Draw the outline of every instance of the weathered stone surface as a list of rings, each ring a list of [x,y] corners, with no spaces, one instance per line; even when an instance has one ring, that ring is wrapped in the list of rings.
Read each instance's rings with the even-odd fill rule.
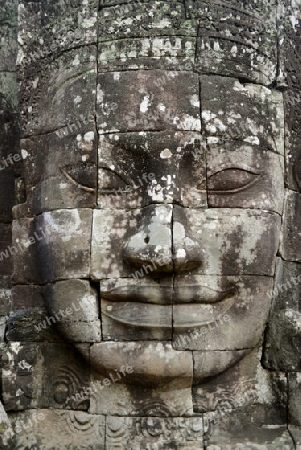
[[[123,302],[101,300],[101,309],[103,329],[103,340],[111,340],[118,339],[135,341],[140,340],[172,340],[172,309],[171,305],[157,305],[149,303],[134,303],[131,301]]]
[[[182,350],[186,349],[206,351],[245,350],[254,348],[262,336],[269,312],[271,301],[268,295],[273,285],[273,280],[269,277],[246,276],[242,277],[184,276],[175,282],[173,301],[173,344],[174,348]],[[197,374],[203,379],[202,367],[198,366],[201,371]],[[223,358],[220,362],[220,371],[224,368]]]
[[[3,400],[6,411],[15,411],[37,407],[37,394],[41,388],[41,373],[37,366],[39,357],[41,354],[41,344],[29,343],[22,344],[19,342],[11,342],[8,346],[3,358],[2,384]]]
[[[12,269],[12,255],[14,250],[12,248],[12,237],[11,224],[0,223],[0,276],[7,276],[11,275]]]
[[[171,273],[173,264],[172,257],[172,249],[171,226],[173,205],[150,205],[142,210],[124,211],[114,211],[109,216],[106,210],[95,210],[93,216],[92,245],[91,261],[92,267],[91,273],[93,278],[99,279],[106,278],[128,277],[139,278],[150,272],[160,272]],[[135,268],[143,271],[135,275]]]
[[[89,120],[82,116],[78,121],[58,130],[53,133],[21,140],[21,149],[26,179],[26,203],[32,214],[38,214],[44,211],[64,208],[93,207],[96,200],[97,170],[96,166],[97,150],[93,119]]]
[[[175,205],[173,211],[173,254],[177,254],[183,246],[183,242],[187,237],[187,247],[189,247],[189,239],[193,236],[194,242],[192,243],[201,255],[202,264],[194,271],[194,275],[265,275],[272,276],[274,272],[275,257],[278,248],[280,228],[280,222],[278,214],[272,214],[268,212],[250,209],[220,208],[198,210],[190,208],[182,208]],[[181,260],[178,259],[179,271],[181,267]],[[177,264],[177,255],[174,263]]]
[[[199,133],[189,132],[164,132],[127,133],[113,134],[100,136],[99,149],[98,198],[98,207],[106,209],[128,209],[144,207],[151,202],[160,202],[169,203],[178,202],[186,207],[202,207],[207,204],[206,185],[205,187],[206,173],[205,145]]]
[[[294,427],[298,427],[300,430],[301,424],[301,376],[300,372],[288,373],[288,404],[289,424]]]
[[[283,157],[270,151],[263,150],[257,146],[242,142],[227,142],[221,145],[209,143],[207,155],[208,204],[212,207],[231,208],[236,207],[261,209],[268,210],[282,214],[283,208],[284,184],[283,176],[284,168],[284,162]]]
[[[45,308],[36,308],[14,312],[7,320],[6,340],[10,341],[28,342],[55,342],[62,341],[62,338],[57,333],[55,325],[50,321]]]
[[[43,367],[42,368],[42,391],[40,396],[39,406],[45,408],[84,410],[88,409],[89,397],[84,401],[80,403],[76,403],[73,396],[78,392],[83,390],[89,386],[89,366],[82,363],[78,353],[71,345],[54,344],[50,345],[45,344],[42,348]],[[83,353],[88,354],[89,345],[87,344],[80,347]]]
[[[8,315],[12,307],[12,303],[11,282],[11,276],[7,276],[3,275],[0,280],[0,316],[3,316]]]
[[[37,228],[35,219],[30,218],[26,219],[18,219],[13,221],[12,231],[13,239],[13,244],[7,247],[6,252],[7,255],[6,260],[13,260],[13,280],[21,284],[32,283],[38,284],[42,278],[42,268],[38,261],[38,249],[40,241],[47,238],[42,228],[38,227]]]
[[[183,5],[179,2],[173,2],[159,1],[152,3],[142,1],[133,4],[127,3],[102,9],[99,15],[99,42],[108,41],[113,40],[117,32],[120,39],[133,38],[154,35],[157,37],[161,36],[186,36],[184,35],[196,36],[196,21],[187,21],[183,20]]]
[[[104,450],[105,448],[105,418],[102,416],[98,416],[86,413],[82,411],[75,411],[44,409],[37,409],[24,412],[20,414],[10,414],[16,434],[17,448],[21,450],[38,448],[42,450]]]
[[[46,287],[44,295],[45,300],[45,304],[48,309],[49,314],[46,318],[46,323],[55,323],[58,329],[67,341],[76,342],[99,342],[101,339],[101,324],[99,318],[98,293],[96,289],[92,288],[89,282],[85,280],[68,280],[55,283]]]
[[[4,368],[2,376],[2,385],[4,394],[3,398],[5,407],[7,411],[41,407],[45,407],[79,409],[87,409],[88,405],[88,401],[80,403],[75,403],[72,396],[85,387],[89,385],[89,368],[81,364],[79,356],[77,352],[72,346],[64,344],[54,344],[28,343],[12,342],[8,346],[4,361]],[[86,348],[82,347],[82,353],[87,354],[87,344]]]
[[[287,426],[281,426],[273,425],[269,428],[255,426],[249,422],[241,424],[241,416],[240,412],[237,416],[235,421],[231,418],[221,427],[218,428],[210,440],[210,444],[206,448],[209,450],[238,450],[242,449],[255,450],[293,450],[296,448],[291,435],[287,430]],[[249,412],[249,418],[255,412],[251,410]],[[231,429],[231,434],[227,431]]]
[[[219,374],[221,372],[232,367],[236,364],[245,356],[250,352],[250,350],[232,351],[225,350],[223,351],[193,351],[194,371],[194,383],[198,384],[202,381]]]
[[[286,424],[287,390],[287,379],[285,374],[276,374],[263,369],[260,364],[261,350],[255,349],[237,363],[219,375],[208,378],[200,384],[195,386],[193,390],[194,412],[205,413],[204,421],[208,426],[206,432],[210,435],[215,436],[214,443],[218,444],[219,433],[221,441],[225,431],[228,430],[228,440],[232,435],[239,443],[244,423],[250,423],[250,417],[252,417],[251,423],[256,427],[267,425],[273,425],[282,426]],[[237,429],[232,434],[231,425],[231,414],[233,418],[233,426]]]
[[[120,377],[123,382],[113,382],[104,381],[106,378],[97,374],[91,383],[90,407],[89,411],[94,414],[114,415],[119,416],[161,417],[194,416],[191,391],[191,381],[181,379],[177,379],[163,385],[152,388],[148,386],[141,387],[140,385],[128,383],[128,379],[129,375],[126,370],[132,370],[132,366],[117,366],[116,370],[108,372],[107,377],[107,381],[116,380]],[[176,392],[176,397],[173,393]]]
[[[186,418],[182,417],[164,418],[146,417],[142,418],[109,416],[107,419],[106,438],[107,449],[110,450],[117,448],[124,450],[143,450],[149,448],[155,448],[159,450],[169,448],[198,450],[203,443],[203,430],[202,417]]]
[[[146,1],[140,1],[136,3],[128,3],[120,4],[116,2],[111,6],[104,4],[99,14],[99,31],[98,38],[100,42],[99,49],[99,71],[109,70],[146,69],[161,68],[175,70],[191,70],[194,65],[194,59],[196,44],[197,24],[196,20],[185,20],[184,13],[184,5],[179,2],[165,2],[161,1],[150,3]],[[119,40],[114,38],[118,32]]]
[[[281,93],[256,84],[243,84],[238,79],[225,77],[201,76],[201,90],[202,118],[204,122],[206,136],[217,137],[223,141],[239,140],[259,147],[274,151],[280,154],[284,154],[284,122],[283,99]]]
[[[279,63],[278,85],[285,89],[284,94],[284,101],[286,132],[286,182],[289,189],[300,191],[301,181],[300,170],[301,126],[300,128],[301,106],[301,100],[300,91],[301,87],[300,64],[300,56],[298,51],[296,51],[300,44],[300,7],[296,2],[289,0],[278,4],[278,41]]]
[[[44,297],[43,293],[44,289],[42,286],[26,285],[17,285],[12,287],[12,307],[13,311],[21,311],[29,309],[40,309],[44,307]]]
[[[80,1],[72,1],[56,0],[50,3],[46,3],[42,0],[31,2],[25,2],[19,5],[19,46],[18,61],[19,69],[26,67],[35,65],[41,60],[51,55],[58,55],[65,51],[95,42],[97,34],[97,16],[98,4],[97,0],[88,0],[83,3]],[[35,33],[31,32],[34,28]]]
[[[276,79],[276,66],[277,62],[276,43],[276,2],[265,1],[258,3],[256,1],[242,2],[231,1],[229,2],[213,3],[209,1],[189,0],[186,4],[187,18],[199,19],[197,50],[197,63],[196,67],[204,72],[234,76],[268,85]]]
[[[301,242],[300,238],[301,228],[301,194],[297,193],[293,191],[288,191],[287,194],[284,208],[283,229],[283,235],[281,249],[281,254],[284,260],[292,261],[301,262]]]
[[[0,444],[2,448],[6,449],[13,448],[8,446],[11,443],[14,433],[10,422],[1,402],[0,403],[0,432],[1,430],[0,437]]]
[[[143,71],[136,71],[112,72],[98,75],[97,111],[98,117],[97,121],[100,134],[111,132],[140,131],[157,131],[168,129],[191,131],[201,131],[198,75],[192,73],[172,72],[157,70],[151,70]]]
[[[90,271],[90,251],[92,220],[92,210],[86,209],[69,209],[50,212],[46,212],[36,218],[36,227],[42,230],[46,237],[39,242],[39,263],[42,268],[42,278],[44,282],[54,281],[59,279],[80,278],[88,278]]]
[[[144,342],[109,342],[97,343],[91,346],[91,361],[96,369],[101,372],[115,369],[113,368],[124,366],[129,363],[133,366],[133,373],[127,379],[132,382],[151,387],[170,381],[176,378],[187,380],[188,383],[192,381],[193,364],[191,352],[182,352],[173,350],[171,344],[167,342],[146,341]]]
[[[273,333],[279,332],[272,352],[283,342],[277,365],[269,354],[265,371],[261,363],[262,342],[269,346],[269,332],[263,336],[270,306],[276,253],[298,262],[298,220],[294,200],[286,208],[289,229],[284,236],[282,247],[294,236],[287,249],[278,249],[283,202],[283,180],[296,195],[299,190],[299,105],[293,112],[288,106],[299,85],[299,55],[283,57],[289,42],[297,50],[300,14],[297,3],[252,0],[220,2],[179,1],[55,0],[50,3],[39,0],[19,3],[19,59],[23,127],[22,160],[0,172],[0,201],[4,210],[0,220],[10,223],[9,207],[16,201],[13,246],[2,259],[15,257],[13,308],[4,339],[4,317],[11,312],[6,305],[1,311],[0,349],[4,353],[3,397],[16,430],[16,447],[21,450],[48,449],[179,449],[291,449],[293,443],[287,431],[290,425],[298,447],[299,394],[298,375],[291,375],[287,386],[287,372],[299,370],[299,290],[296,286],[287,298],[276,299],[279,315],[272,314]],[[15,79],[0,75],[5,99],[0,98],[0,124],[7,132],[0,144],[0,161],[15,153],[17,104],[8,92],[15,90]],[[29,411],[21,425],[15,423],[24,408],[50,408],[44,423]],[[16,178],[16,200],[5,193]],[[288,90],[282,98],[288,72]],[[288,423],[289,407],[293,423]],[[278,13],[276,37],[276,5]]]
[[[297,263],[283,261],[278,257],[275,282],[273,291],[270,291],[269,296],[274,299],[273,302],[265,340],[264,363],[265,367],[274,370],[292,371],[301,370],[300,346],[301,332],[300,297],[301,265]]]
[[[94,116],[95,110],[96,76],[96,46],[90,46],[64,53],[61,57],[53,61],[47,58],[35,63],[26,70],[24,77],[27,83],[22,83],[20,93],[22,105],[21,115],[23,131],[25,137],[37,134],[44,134],[55,130],[62,131],[68,126],[74,129],[79,118],[89,121]]]
[[[0,4],[0,18],[1,26],[0,49],[0,72],[11,72],[15,71],[15,62],[17,54],[17,39],[18,5],[18,0],[2,0]]]

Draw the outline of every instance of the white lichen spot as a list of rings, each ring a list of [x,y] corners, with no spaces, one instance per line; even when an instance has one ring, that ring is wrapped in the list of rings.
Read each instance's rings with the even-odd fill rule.
[[[84,138],[85,142],[90,142],[94,140],[94,132],[92,131],[85,133]]]
[[[172,154],[169,149],[165,148],[167,149],[163,149],[165,150],[161,151],[160,156],[160,158],[165,159],[169,159],[172,155]]]
[[[79,133],[76,137],[76,138],[78,142],[82,141],[82,137]]]
[[[74,59],[72,63],[74,66],[79,66],[80,64],[80,62],[78,54],[77,54]]]
[[[119,81],[120,77],[120,73],[119,72],[115,72],[113,75],[113,79],[116,81]]]
[[[186,256],[186,254],[185,249],[178,249],[176,255],[177,258],[185,258]]]
[[[29,156],[29,154],[26,150],[22,149],[21,150],[21,155],[24,161],[28,156]]]
[[[80,96],[76,96],[74,100],[74,103],[80,103],[82,101],[82,97]]]
[[[146,95],[143,100],[140,105],[140,110],[143,114],[144,113],[148,111],[148,107],[150,106],[150,99],[148,95]]]
[[[99,103],[103,103],[104,97],[104,93],[98,86],[97,95],[97,102]]]
[[[165,105],[164,105],[161,103],[159,103],[158,108],[159,110],[164,112],[166,109]]]
[[[246,138],[245,137],[244,141],[254,145],[259,145],[260,141],[258,137],[259,136],[250,136]]]
[[[191,105],[196,107],[200,107],[200,103],[199,98],[195,93],[190,99],[190,103]]]

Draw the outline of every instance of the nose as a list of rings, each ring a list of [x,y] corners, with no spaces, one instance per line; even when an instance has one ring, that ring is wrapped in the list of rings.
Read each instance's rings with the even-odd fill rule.
[[[135,232],[125,240],[123,250],[123,258],[125,263],[130,266],[148,269],[145,273],[150,273],[154,276],[161,274],[170,274],[177,272],[192,270],[198,267],[202,264],[201,249],[197,241],[187,234],[185,223],[185,217],[181,207],[171,204],[160,205],[150,205],[144,208]]]

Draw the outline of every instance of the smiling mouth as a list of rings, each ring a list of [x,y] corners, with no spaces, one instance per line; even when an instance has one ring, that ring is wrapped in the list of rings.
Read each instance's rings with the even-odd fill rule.
[[[173,291],[170,286],[136,285],[118,286],[114,287],[110,282],[101,282],[102,314],[114,322],[124,325],[134,327],[156,329],[171,329],[172,327],[176,329],[185,329],[195,327],[201,327],[211,323],[218,318],[226,314],[232,306],[236,300],[237,294],[237,290],[233,285],[224,290],[215,290],[206,286],[194,285],[183,285],[179,286]]]

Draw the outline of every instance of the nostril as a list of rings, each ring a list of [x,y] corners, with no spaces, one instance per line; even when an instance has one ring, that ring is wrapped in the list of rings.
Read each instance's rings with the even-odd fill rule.
[[[147,244],[148,244],[150,240],[149,236],[147,236],[144,238],[144,242]]]

